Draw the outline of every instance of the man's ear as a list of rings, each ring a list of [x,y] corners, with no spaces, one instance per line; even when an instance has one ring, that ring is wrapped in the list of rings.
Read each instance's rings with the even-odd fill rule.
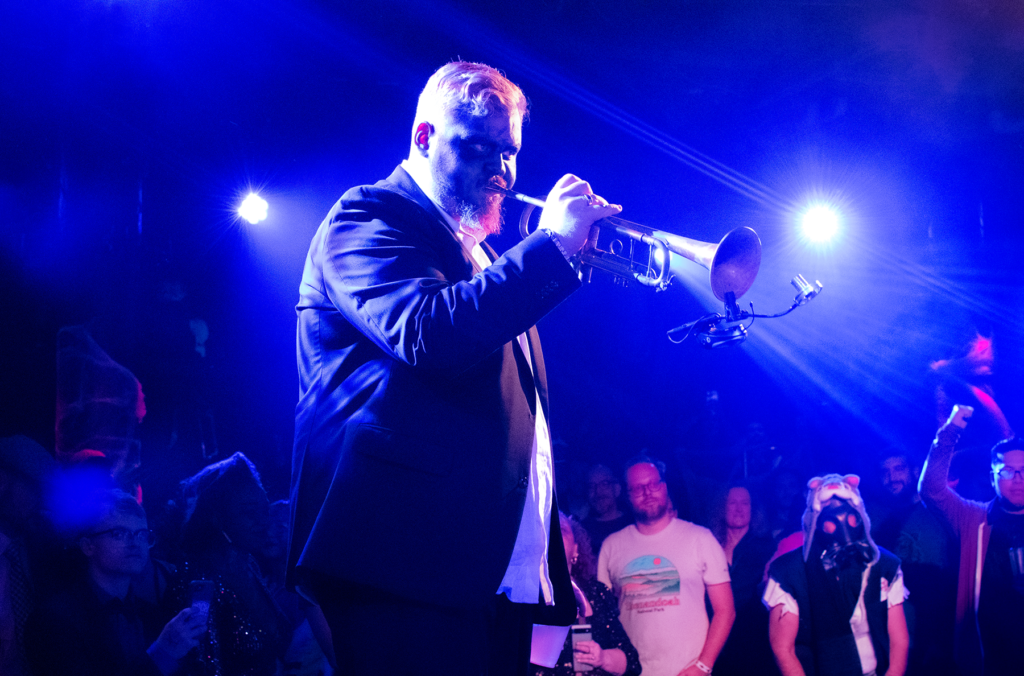
[[[620,497],[621,493],[621,485],[617,481],[614,485],[613,490],[614,496],[616,499]]]
[[[94,554],[95,550],[95,546],[90,537],[83,537],[79,539],[79,546],[81,550],[86,557],[90,557]]]
[[[433,126],[427,122],[420,122],[416,127],[414,131],[414,144],[421,154],[425,157],[430,144],[430,138],[434,131]]]

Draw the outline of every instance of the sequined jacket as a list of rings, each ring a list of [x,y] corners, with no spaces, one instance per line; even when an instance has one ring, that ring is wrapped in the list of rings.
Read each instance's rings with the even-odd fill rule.
[[[169,599],[176,611],[190,605],[189,589],[192,580],[211,579],[214,583],[214,594],[210,606],[208,625],[209,629],[201,638],[198,650],[193,650],[185,659],[180,673],[190,676],[273,676],[290,643],[290,623],[265,587],[267,601],[277,617],[272,626],[259,626],[239,597],[218,575],[206,575],[187,563],[181,568],[179,576],[170,590]]]
[[[625,653],[627,664],[623,676],[637,676],[642,672],[638,652],[630,641],[619,619],[619,608],[618,601],[611,590],[598,580],[576,580],[577,584],[592,607],[593,614],[587,617],[587,621],[592,627],[591,631],[593,639],[603,649],[617,648]],[[555,667],[549,668],[531,665],[532,676],[574,676],[571,640],[571,633],[567,638]],[[596,669],[588,673],[594,676],[599,676],[609,673],[601,669]]]

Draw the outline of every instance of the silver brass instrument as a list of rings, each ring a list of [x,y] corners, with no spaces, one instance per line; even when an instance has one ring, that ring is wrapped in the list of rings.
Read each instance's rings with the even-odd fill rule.
[[[609,272],[619,278],[636,280],[639,284],[663,290],[671,283],[671,254],[677,254],[709,270],[710,285],[715,296],[722,301],[733,303],[751,287],[758,273],[761,257],[761,243],[755,231],[748,227],[737,228],[727,233],[719,243],[703,242],[654,229],[616,217],[608,217],[595,223],[580,254],[581,271],[585,280],[589,280],[589,271],[595,268]],[[534,209],[546,206],[543,200],[502,188],[490,187],[489,189],[526,203],[520,221],[520,232],[524,238],[529,234],[529,219]],[[617,236],[605,250],[598,247],[598,240],[602,230],[610,230]],[[647,246],[646,260],[640,260],[635,250],[634,242]],[[620,237],[629,240],[628,253],[623,253],[624,245]]]

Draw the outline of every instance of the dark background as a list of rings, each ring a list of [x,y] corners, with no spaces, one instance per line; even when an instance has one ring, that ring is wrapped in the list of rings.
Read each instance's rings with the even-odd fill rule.
[[[56,331],[63,325],[88,324],[98,343],[142,380],[150,413],[141,429],[144,459],[162,481],[176,480],[206,462],[183,444],[175,456],[158,456],[173,416],[170,393],[196,393],[215,428],[219,457],[240,450],[254,458],[274,498],[287,494],[292,411],[296,397],[293,308],[307,245],[320,220],[345,188],[385,177],[406,154],[416,96],[430,73],[451,59],[478,60],[501,68],[532,100],[516,189],[541,196],[566,171],[582,176],[634,221],[712,242],[740,224],[756,228],[765,249],[760,277],[744,300],[769,313],[789,307],[797,272],[826,285],[821,297],[784,319],[757,321],[744,345],[716,351],[669,343],[664,332],[713,309],[704,271],[684,261],[674,287],[659,294],[598,279],[540,322],[552,393],[557,458],[565,469],[597,458],[616,465],[643,449],[687,462],[698,474],[725,474],[750,426],[802,473],[862,470],[876,448],[900,443],[923,455],[935,427],[934,398],[926,377],[929,361],[953,356],[977,328],[994,336],[998,359],[993,385],[1012,425],[1021,426],[1024,130],[1024,8],[1011,0],[877,2],[536,0],[386,2],[99,0],[36,0],[0,8],[0,412],[0,436],[21,432],[53,447]],[[798,212],[813,200],[828,200],[843,211],[841,234],[827,246],[810,245],[797,235]],[[204,318],[210,331],[206,358],[191,357],[188,378],[164,357],[189,353],[188,318]],[[233,212],[247,191],[257,188],[270,204],[269,219],[254,226],[239,220]],[[175,304],[161,299],[171,281],[186,294]],[[511,226],[496,244],[502,250],[515,241]]]

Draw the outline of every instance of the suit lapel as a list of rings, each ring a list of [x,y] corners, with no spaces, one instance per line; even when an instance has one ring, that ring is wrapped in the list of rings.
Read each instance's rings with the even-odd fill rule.
[[[432,222],[440,231],[437,236],[444,241],[449,242],[456,247],[466,264],[472,268],[474,274],[480,271],[473,258],[461,244],[445,218],[434,203],[420,188],[402,166],[398,166],[394,171],[383,183],[388,184],[391,189],[395,189],[422,209],[431,217]]]
[[[512,340],[513,353],[516,359],[520,381],[532,412],[536,415],[536,403],[534,394],[538,394],[546,416],[548,412],[547,391],[543,362],[538,335],[535,327],[527,330],[527,337],[530,350],[530,358],[528,362],[518,339]],[[472,255],[465,249],[433,202],[419,187],[407,172],[400,165],[385,181],[420,207],[431,216],[433,223],[445,233],[442,237],[454,244],[460,252],[464,261],[472,268],[474,275],[482,271]],[[498,258],[497,252],[487,243],[481,241],[481,246],[491,263]]]
[[[531,358],[527,360],[518,337],[512,341],[513,345],[513,350],[517,363],[521,384],[529,402],[531,412],[536,416],[536,409],[535,393],[539,395],[545,415],[548,413],[546,383],[544,379],[544,370],[538,335],[535,328],[531,328],[526,332]],[[481,242],[481,246],[492,263],[498,256],[494,249],[486,242]]]

